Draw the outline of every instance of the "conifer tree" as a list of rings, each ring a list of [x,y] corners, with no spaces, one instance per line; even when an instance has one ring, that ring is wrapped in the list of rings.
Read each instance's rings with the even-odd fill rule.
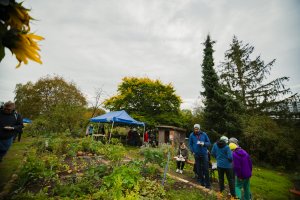
[[[268,76],[275,62],[275,59],[268,63],[266,65],[259,55],[253,59],[251,58],[255,47],[245,44],[244,46],[243,42],[238,40],[236,36],[234,36],[230,49],[225,52],[225,62],[222,63],[221,68],[221,73],[220,77],[223,84],[227,87],[230,94],[240,101],[250,114],[257,114],[261,113],[274,114],[278,115],[280,113],[287,111],[287,102],[294,100],[297,96],[297,94],[286,97],[291,93],[290,89],[285,87],[284,82],[289,80],[289,78],[284,76],[266,83],[267,74]]]
[[[204,54],[202,66],[202,84],[204,88],[204,92],[200,93],[205,97],[204,102],[205,107],[204,110],[204,127],[209,130],[214,130],[220,133],[230,132],[231,133],[236,133],[240,132],[240,126],[236,114],[238,109],[240,108],[238,102],[233,99],[229,96],[225,94],[225,92],[219,83],[219,78],[214,68],[213,49],[214,40],[213,42],[208,34],[206,41],[203,43],[205,47],[204,50]]]

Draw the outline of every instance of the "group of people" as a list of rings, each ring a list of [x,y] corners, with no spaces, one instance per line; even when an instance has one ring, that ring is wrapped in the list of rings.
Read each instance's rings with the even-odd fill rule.
[[[242,188],[244,191],[243,199],[248,200],[251,198],[250,185],[250,179],[252,175],[252,164],[251,159],[248,153],[238,145],[238,140],[234,138],[227,139],[229,138],[223,135],[218,141],[214,143],[211,151],[211,155],[215,158],[217,162],[217,166],[219,181],[219,195],[221,195],[225,188],[224,183],[224,175],[226,174],[227,179],[232,200],[233,199],[242,199]],[[200,130],[200,125],[195,123],[194,127],[194,131],[190,134],[189,139],[189,148],[194,157],[195,161],[195,170],[197,177],[197,181],[203,186],[209,189],[211,188],[210,178],[209,173],[209,151],[208,149],[211,145],[210,139],[206,133]],[[183,173],[184,165],[188,158],[188,150],[184,143],[180,142],[179,148],[177,152],[177,167],[176,172]]]
[[[144,137],[144,143],[147,147],[149,145],[153,147],[156,147],[157,145],[156,135],[155,130],[147,130],[146,132],[145,130]]]
[[[24,126],[23,125],[23,120],[20,114],[16,112],[14,103],[10,101],[7,101],[0,109],[0,162],[1,162],[4,156],[5,156],[13,142],[16,137],[18,136],[18,141],[20,141],[22,130]]]
[[[127,135],[127,143],[132,146],[140,146],[141,144],[140,135],[137,130],[136,128],[132,128],[134,129],[130,129]]]

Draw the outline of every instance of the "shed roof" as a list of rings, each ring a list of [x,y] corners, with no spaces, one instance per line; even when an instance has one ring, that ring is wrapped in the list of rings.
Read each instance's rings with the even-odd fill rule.
[[[171,129],[182,132],[186,132],[186,129],[181,128],[173,126],[163,125],[159,125],[155,127],[165,129]]]

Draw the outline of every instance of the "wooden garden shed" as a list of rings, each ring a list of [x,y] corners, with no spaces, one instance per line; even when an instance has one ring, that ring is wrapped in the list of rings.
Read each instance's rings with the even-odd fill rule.
[[[161,144],[165,143],[169,143],[173,146],[178,146],[179,142],[183,142],[185,141],[186,133],[186,129],[181,128],[173,126],[161,125],[156,126],[157,130],[158,128],[158,143]]]

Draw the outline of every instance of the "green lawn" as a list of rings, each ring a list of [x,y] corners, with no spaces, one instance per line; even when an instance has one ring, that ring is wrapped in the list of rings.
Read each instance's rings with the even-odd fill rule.
[[[24,153],[25,153],[27,147],[32,143],[32,139],[30,138],[24,138],[20,141],[22,142],[17,142],[13,143],[7,154],[3,159],[3,160],[0,164],[0,190],[1,192],[4,186],[11,178],[12,174],[16,173],[16,172],[22,161],[24,157]]]
[[[288,174],[283,173],[272,170],[255,167],[254,169],[253,167],[253,175],[250,181],[251,192],[253,193],[253,197],[256,199],[272,199],[274,200],[289,199],[290,193],[289,194],[289,189],[291,189],[293,185],[290,179]]]

